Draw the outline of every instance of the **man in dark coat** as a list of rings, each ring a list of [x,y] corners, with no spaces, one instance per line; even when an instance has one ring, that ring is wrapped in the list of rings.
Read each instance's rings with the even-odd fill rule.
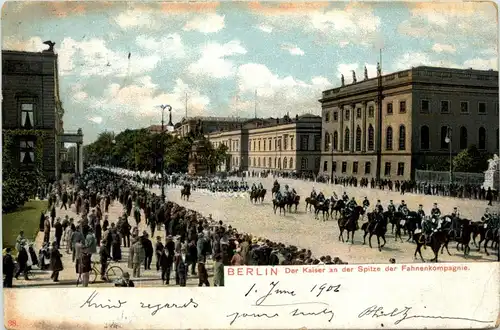
[[[164,247],[163,243],[161,241],[161,237],[159,236],[157,236],[157,241],[155,245],[156,264],[156,270],[159,271],[160,267],[160,261],[162,253],[163,253]]]
[[[4,289],[5,288],[12,288],[12,285],[14,273],[14,268],[15,266],[13,258],[11,254],[11,248],[6,248],[6,254],[3,258],[3,273],[5,276],[3,284]]]
[[[189,270],[189,266],[191,266],[191,273],[192,275],[196,275],[196,270],[195,270],[197,259],[198,261],[198,251],[196,242],[192,239],[189,244],[187,249],[186,262],[186,266]]]
[[[58,244],[57,242],[53,242],[52,247],[50,254],[50,268],[52,271],[51,278],[54,282],[58,282],[59,272],[63,270],[63,266],[61,258],[62,256],[58,249],[57,248]]]
[[[50,214],[51,220],[51,225],[53,228],[55,220],[56,216],[56,213],[55,204],[53,204]]]
[[[39,229],[42,233],[44,231],[45,215],[44,211],[41,211],[39,223]]]
[[[68,195],[67,191],[64,191],[62,194],[62,204],[60,208],[61,210],[64,207],[66,211],[67,209]]]
[[[162,254],[160,258],[160,264],[162,271],[162,279],[167,286],[169,284],[172,267],[173,261],[174,263],[175,244],[173,240],[172,236],[168,235],[165,246]],[[177,275],[176,277],[176,284],[177,282]]]
[[[141,238],[141,243],[144,249],[145,254],[144,265],[145,270],[149,270],[152,268],[150,268],[154,251],[152,243],[147,232],[145,230],[142,237]]]
[[[54,226],[55,230],[55,236],[57,247],[58,248],[60,248],[60,243],[62,238],[63,230],[62,225],[59,218],[58,217]]]
[[[14,277],[17,279],[22,272],[25,280],[29,280],[28,275],[28,269],[27,265],[28,259],[28,254],[25,248],[21,247],[17,257],[17,261],[19,266],[19,268],[17,272]]]

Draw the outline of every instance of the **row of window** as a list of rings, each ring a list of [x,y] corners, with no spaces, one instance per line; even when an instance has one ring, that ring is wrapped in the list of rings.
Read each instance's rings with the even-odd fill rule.
[[[451,113],[451,102],[448,100],[440,100],[439,103],[440,109],[439,107],[441,113]],[[421,100],[420,108],[420,112],[425,113],[430,113],[432,109],[431,108],[431,104],[430,100]],[[470,113],[470,101],[460,101],[460,113],[465,114]],[[487,103],[481,101],[477,103],[477,114],[487,114]],[[494,109],[495,107],[495,112],[498,116],[499,112],[498,102],[495,102]]]
[[[451,101],[446,100],[439,101],[441,113],[451,113]],[[420,112],[425,113],[431,113],[431,104],[430,100],[421,100],[420,108]],[[464,114],[468,114],[470,110],[470,101],[460,101],[460,113]],[[487,103],[481,101],[477,103],[477,114],[487,114]],[[338,111],[333,111],[333,118],[330,117],[330,112],[326,110],[325,115],[325,122],[329,122],[331,119],[335,122],[337,122],[339,118],[339,114]],[[394,107],[393,102],[387,102],[386,105],[386,114],[391,116],[394,112]],[[407,110],[407,105],[406,101],[399,101],[399,113],[404,114]],[[368,106],[368,117],[373,119],[374,115],[374,106]],[[344,109],[344,116],[345,120],[350,120],[350,109]],[[362,117],[362,108],[356,108],[356,118],[359,119]],[[495,112],[498,116],[499,112],[499,103],[495,102]]]
[[[398,162],[397,171],[397,176],[404,176],[405,166],[405,162]],[[364,175],[371,175],[371,162],[364,162]],[[391,162],[385,162],[384,173],[385,176],[391,176]],[[359,168],[359,162],[355,160],[352,164],[352,174],[358,174]],[[347,161],[343,161],[341,164],[341,173],[346,175],[347,171]],[[335,160],[332,164],[331,172],[333,173],[337,172],[337,163]],[[324,161],[323,166],[323,172],[328,173],[328,161]]]
[[[284,169],[294,169],[295,167],[293,161],[293,157],[288,158],[288,160],[286,156],[282,159],[279,157],[275,157],[274,160],[274,168],[272,165],[272,157],[268,157],[267,160],[267,164],[266,162],[266,158],[264,157],[252,157],[254,158],[250,158],[250,166],[256,167]],[[307,164],[307,158],[306,160],[306,166]]]
[[[249,141],[249,151],[265,151],[288,150],[288,140],[290,141],[290,150],[294,150],[294,137],[290,135],[289,139],[287,135],[282,138],[268,138],[266,144],[266,138],[263,138],[263,140],[256,140],[254,139]],[[300,138],[300,149],[298,150],[305,151],[310,150],[309,145],[309,135],[301,135]],[[321,135],[314,135],[314,151],[321,151]],[[272,147],[272,142],[274,139],[274,150]]]
[[[239,140],[225,140],[227,141],[215,142],[214,144],[214,148],[216,148],[220,146],[221,145],[225,145],[228,149],[228,151],[239,151]]]
[[[329,151],[331,147],[334,150],[338,150],[339,145],[338,140],[338,133],[336,130],[333,134],[333,145],[331,135],[327,132],[325,132],[325,140],[324,150]],[[404,125],[399,125],[399,131],[398,150],[402,151],[406,150],[406,130]],[[388,126],[386,133],[386,150],[390,151],[393,150],[393,130],[391,126]],[[367,151],[374,151],[374,129],[371,123],[368,127],[368,138]],[[355,142],[354,151],[361,151],[362,131],[359,124],[356,129]],[[344,134],[344,151],[350,150],[350,132],[349,128],[346,128]]]
[[[440,149],[446,149],[450,147],[450,143],[454,143],[453,142],[452,128],[448,126],[442,126],[440,130]],[[430,132],[429,127],[424,125],[420,130],[420,148],[423,150],[430,150]],[[480,127],[478,130],[477,148],[481,150],[487,150],[487,132],[484,127]],[[459,129],[459,149],[465,149],[469,146],[468,139],[468,131],[466,127],[462,126]],[[496,129],[496,149],[498,150],[500,146],[499,135],[499,129]]]

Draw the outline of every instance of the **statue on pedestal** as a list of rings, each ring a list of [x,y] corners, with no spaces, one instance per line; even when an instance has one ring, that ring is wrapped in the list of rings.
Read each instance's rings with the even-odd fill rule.
[[[345,86],[345,83],[344,76],[345,75],[341,74],[341,86]]]
[[[357,82],[356,75],[356,74],[354,70],[352,70],[352,75],[353,83],[352,81],[353,84]]]
[[[364,79],[367,80],[368,78],[368,73],[366,65],[365,64],[364,71]]]

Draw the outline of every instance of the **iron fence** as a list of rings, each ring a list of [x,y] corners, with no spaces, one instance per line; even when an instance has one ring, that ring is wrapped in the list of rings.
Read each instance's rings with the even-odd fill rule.
[[[416,170],[415,175],[415,181],[419,183],[423,182],[439,184],[450,184],[450,171],[436,171]],[[457,172],[453,172],[451,176],[452,183],[459,184],[483,185],[485,178],[484,173],[475,173]]]

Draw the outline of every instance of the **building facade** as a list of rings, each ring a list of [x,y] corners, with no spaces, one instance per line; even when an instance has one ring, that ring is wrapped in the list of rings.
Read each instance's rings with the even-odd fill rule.
[[[438,158],[453,156],[474,143],[480,150],[497,153],[499,148],[498,123],[498,72],[428,67],[417,67],[411,69],[362,81],[323,92],[320,102],[322,107],[322,152],[320,173],[335,177],[357,177],[405,180],[412,178],[415,169],[425,169],[426,165]]]
[[[3,91],[2,108],[2,122],[4,138],[6,134],[10,134],[14,137],[10,152],[12,164],[21,170],[30,170],[34,168],[36,162],[37,146],[41,146],[42,170],[48,180],[53,180],[59,177],[60,153],[63,141],[59,138],[63,130],[63,123],[62,119],[64,112],[59,97],[57,55],[53,51],[35,52],[25,52],[2,50],[2,87]]]
[[[188,136],[189,132],[195,132],[197,128],[201,127],[203,134],[208,134],[219,131],[224,130],[232,130],[237,129],[240,125],[248,120],[248,118],[224,117],[211,117],[197,116],[195,117],[184,117],[180,122],[175,125],[174,134],[175,136],[182,137]]]
[[[240,129],[217,132],[207,135],[215,148],[221,143],[228,147],[228,160],[221,170],[267,171],[284,172],[317,173],[320,164],[321,150],[321,117],[312,115],[301,115],[292,119],[288,117],[276,119],[258,119],[250,120],[241,125]]]

